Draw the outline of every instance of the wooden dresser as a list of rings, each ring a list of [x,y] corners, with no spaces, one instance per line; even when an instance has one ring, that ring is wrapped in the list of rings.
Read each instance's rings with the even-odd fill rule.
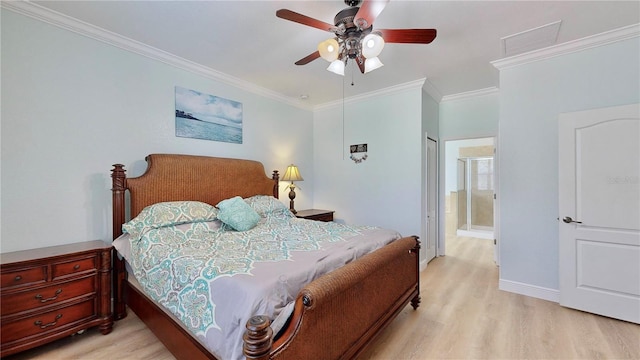
[[[1,342],[0,357],[4,357],[75,333],[97,325],[103,334],[111,333],[113,322],[111,303],[111,245],[99,240],[44,248],[0,254],[0,274],[1,278],[0,299]]]

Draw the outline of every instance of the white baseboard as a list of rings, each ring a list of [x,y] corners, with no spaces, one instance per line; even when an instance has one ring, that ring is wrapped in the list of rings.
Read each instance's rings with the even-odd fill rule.
[[[559,290],[551,289],[523,283],[512,281],[500,279],[499,282],[499,289],[505,291],[523,295],[541,299],[559,303]]]

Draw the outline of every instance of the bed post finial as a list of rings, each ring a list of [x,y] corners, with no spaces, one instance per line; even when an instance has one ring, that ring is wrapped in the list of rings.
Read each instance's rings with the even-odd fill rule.
[[[122,234],[122,226],[125,221],[125,204],[126,176],[123,164],[114,164],[111,171],[112,183],[112,210],[113,240]],[[113,283],[114,313],[114,318],[117,320],[123,319],[126,315],[126,304],[123,295],[123,285],[126,281],[126,274],[124,261],[120,259],[115,254],[112,258],[114,262],[112,279]]]
[[[273,195],[275,198],[279,198],[279,174],[278,170],[274,170],[272,176],[273,181],[274,179]]]
[[[269,358],[273,340],[273,331],[270,326],[270,321],[268,317],[263,315],[252,316],[247,322],[245,334],[243,336],[244,343],[243,348],[243,352],[247,359],[260,360],[268,360]]]
[[[111,171],[112,183],[112,189],[113,233],[113,239],[115,239],[122,234],[122,226],[125,222],[125,204],[126,176],[123,164],[114,164]]]

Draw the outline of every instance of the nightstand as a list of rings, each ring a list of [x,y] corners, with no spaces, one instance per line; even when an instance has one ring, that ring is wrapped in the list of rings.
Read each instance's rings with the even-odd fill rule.
[[[111,307],[111,245],[100,240],[0,254],[0,275],[1,279],[0,298],[1,333],[0,358],[59,339],[94,326],[99,326],[100,331],[105,335],[111,332],[113,323]]]
[[[312,220],[320,221],[329,222],[333,221],[333,217],[334,211],[329,210],[310,209],[306,210],[301,210],[296,213],[296,217],[301,218]]]

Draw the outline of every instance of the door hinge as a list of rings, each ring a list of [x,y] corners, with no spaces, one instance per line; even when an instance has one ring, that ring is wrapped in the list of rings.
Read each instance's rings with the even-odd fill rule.
[[[494,245],[497,245],[497,239],[494,239]]]
[[[496,195],[494,192],[493,197],[494,200],[497,199]]]

